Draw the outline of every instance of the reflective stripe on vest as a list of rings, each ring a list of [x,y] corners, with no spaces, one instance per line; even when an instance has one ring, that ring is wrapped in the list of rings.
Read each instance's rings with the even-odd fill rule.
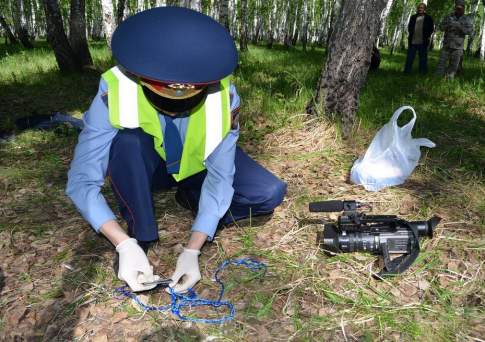
[[[220,81],[220,85],[210,86],[206,99],[191,111],[187,125],[185,140],[178,174],[172,174],[176,181],[180,181],[205,169],[205,160],[213,152],[230,130],[231,119],[229,93],[229,76]],[[102,75],[108,86],[108,100],[109,116],[111,124],[118,129],[139,127],[145,132],[154,137],[154,147],[161,157],[166,160],[165,152],[163,148],[163,135],[157,111],[149,103],[136,79],[132,79],[126,75],[117,67],[113,67]]]

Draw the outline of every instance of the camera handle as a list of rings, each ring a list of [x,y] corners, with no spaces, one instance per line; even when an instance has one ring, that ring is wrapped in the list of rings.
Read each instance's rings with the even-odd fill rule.
[[[419,238],[417,228],[409,224],[405,221],[400,220],[400,223],[408,228],[413,234],[414,238],[411,242],[411,250],[409,254],[404,254],[392,260],[390,258],[389,249],[387,244],[383,244],[382,247],[381,246],[384,265],[383,269],[378,273],[373,275],[375,278],[380,279],[387,277],[396,275],[404,272],[411,266],[418,256],[420,251]]]

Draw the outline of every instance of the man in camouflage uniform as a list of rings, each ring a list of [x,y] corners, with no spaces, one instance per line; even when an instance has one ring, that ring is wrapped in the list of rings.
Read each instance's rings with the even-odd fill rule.
[[[443,46],[437,68],[436,73],[441,76],[445,75],[446,77],[453,78],[457,72],[464,48],[464,40],[466,35],[470,35],[473,30],[473,20],[468,16],[464,15],[465,5],[465,0],[455,0],[455,10],[453,14],[451,14],[443,19],[439,26],[440,30],[445,33],[444,37]]]

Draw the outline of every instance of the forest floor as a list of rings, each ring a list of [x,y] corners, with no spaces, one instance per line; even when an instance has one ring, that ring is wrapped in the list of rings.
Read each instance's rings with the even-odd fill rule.
[[[227,287],[225,298],[236,305],[235,320],[222,325],[181,322],[168,312],[142,312],[128,300],[115,297],[113,290],[122,285],[111,268],[115,251],[107,241],[94,233],[64,194],[67,172],[77,138],[75,129],[63,127],[48,132],[27,130],[0,144],[0,340],[149,341],[308,341],[312,340],[357,341],[481,341],[485,335],[485,230],[485,64],[466,58],[464,75],[450,82],[432,76],[402,75],[404,56],[401,52],[391,56],[384,51],[380,69],[370,74],[361,98],[358,124],[351,140],[342,140],[334,124],[321,117],[308,117],[302,113],[318,78],[324,51],[272,50],[253,46],[242,58],[234,80],[242,99],[241,122],[241,144],[248,153],[288,183],[288,195],[270,221],[259,227],[243,226],[224,229],[203,250],[200,261],[203,279],[194,289],[203,297],[216,298],[218,287],[211,279],[218,265],[227,258],[252,257],[266,263],[269,269],[265,276],[256,277],[247,270],[229,267],[221,276]],[[396,214],[408,220],[425,220],[436,214],[443,218],[432,239],[423,239],[421,255],[407,273],[384,281],[375,280],[371,273],[378,268],[372,255],[357,253],[326,257],[316,245],[316,234],[323,228],[311,222],[324,216],[309,213],[307,207],[309,200],[354,199],[371,203],[375,214]],[[61,75],[56,70],[54,57],[45,43],[40,42],[32,52],[0,45],[0,132],[11,133],[16,118],[59,111],[80,117],[95,94],[100,73],[112,64],[105,46],[96,42],[91,46],[96,68],[81,75]],[[395,109],[404,104],[414,106],[418,116],[414,137],[428,137],[438,145],[433,149],[424,149],[419,166],[405,184],[372,193],[348,182],[348,177],[353,161],[365,150],[378,128],[388,121]],[[174,269],[178,251],[190,234],[191,219],[187,211],[176,205],[172,191],[155,195],[160,241],[148,254],[157,274],[169,276]],[[168,303],[169,296],[161,290],[147,293],[142,299],[154,304]],[[209,317],[227,314],[202,308],[188,311],[192,316]],[[103,190],[112,208],[117,207],[107,185]],[[434,70],[438,54],[432,52],[430,69]]]

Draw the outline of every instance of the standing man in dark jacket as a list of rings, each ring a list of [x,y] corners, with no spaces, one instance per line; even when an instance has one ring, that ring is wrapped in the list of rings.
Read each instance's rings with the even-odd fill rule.
[[[426,4],[420,3],[417,8],[417,13],[411,16],[408,26],[408,46],[407,57],[404,72],[409,73],[411,72],[414,59],[417,51],[419,55],[419,69],[422,74],[426,73],[428,68],[427,65],[427,53],[430,41],[430,38],[434,30],[434,25],[432,17],[426,13]]]

